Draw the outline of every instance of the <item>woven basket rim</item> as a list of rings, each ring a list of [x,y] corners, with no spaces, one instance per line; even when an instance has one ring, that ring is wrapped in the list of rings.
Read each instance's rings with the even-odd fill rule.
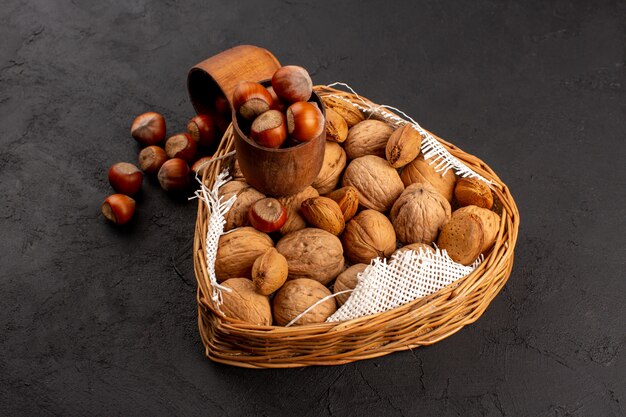
[[[197,295],[199,328],[207,356],[215,361],[237,366],[257,368],[285,367],[339,364],[379,356],[396,351],[434,343],[452,334],[478,319],[492,300],[503,287],[511,272],[519,225],[519,211],[508,188],[488,165],[478,158],[433,134],[436,139],[454,156],[480,175],[492,181],[492,189],[501,206],[501,223],[495,245],[478,268],[468,275],[431,295],[416,300],[388,311],[345,321],[288,327],[278,326],[260,326],[223,316],[213,306],[209,296],[210,282],[204,257],[206,244],[207,210],[203,202],[199,201],[194,240],[194,267],[198,288]],[[375,335],[362,349],[341,347],[333,349],[333,343],[341,345],[340,340],[353,333],[361,335],[369,331],[374,334],[381,333],[390,339],[377,346]],[[349,101],[376,105],[363,97],[325,86],[314,86],[315,91],[322,97],[331,94],[340,96]],[[206,169],[201,182],[210,187],[218,174],[226,165],[230,166],[232,160],[227,158],[214,162],[212,169]],[[234,150],[232,125],[224,135],[214,156],[221,157]],[[290,354],[290,346],[296,345],[305,350],[312,341],[322,353],[305,355],[296,348]],[[394,334],[390,336],[385,332],[407,330],[405,338]],[[426,316],[433,319],[414,329],[410,325],[422,322]],[[323,351],[325,344],[331,346],[328,352]],[[378,109],[396,116],[384,107]],[[277,354],[262,354],[267,350]]]

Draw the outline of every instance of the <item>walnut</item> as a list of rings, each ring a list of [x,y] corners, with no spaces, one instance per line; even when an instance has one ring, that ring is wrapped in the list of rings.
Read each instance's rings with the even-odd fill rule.
[[[358,283],[358,274],[363,272],[369,265],[364,263],[359,263],[349,267],[338,276],[333,286],[333,293],[337,294],[338,293],[347,290],[353,290]],[[336,301],[341,307],[350,296],[351,292],[341,294],[336,296]]]
[[[395,251],[393,255],[398,255],[409,250],[412,250],[418,253],[420,253],[419,252],[421,248],[424,252],[428,252],[435,253],[435,251],[431,246],[424,243],[413,243],[404,246],[399,249]]]
[[[258,293],[265,295],[270,295],[281,287],[288,277],[288,265],[286,259],[272,247],[256,259],[252,268],[252,279]]]
[[[302,202],[307,199],[319,196],[319,193],[313,187],[309,186],[303,190],[296,194],[289,196],[278,198],[279,202],[287,209],[287,218],[286,222],[280,230],[280,233],[284,235],[306,228],[306,223],[300,212]]]
[[[423,243],[430,244],[435,240],[440,229],[451,218],[451,208],[449,202],[429,184],[413,184],[407,187],[394,204],[389,214],[399,241],[406,244],[413,243]]]
[[[223,302],[220,307],[223,313],[228,317],[244,321],[253,324],[263,326],[268,326],[272,324],[272,314],[269,297],[260,294],[255,291],[255,287],[252,281],[246,278],[230,278],[221,284],[233,291],[222,291],[222,296]]]
[[[350,128],[346,141],[344,142],[344,146],[348,159],[352,160],[365,155],[375,155],[384,158],[387,142],[394,131],[392,127],[386,123],[378,120],[369,119],[361,122]]]
[[[285,235],[276,245],[276,249],[287,259],[290,279],[306,278],[315,280],[325,285],[334,279],[343,269],[344,264],[343,249],[340,240],[332,234],[324,230],[313,228],[307,228]]]
[[[319,301],[332,294],[325,286],[314,280],[302,278],[293,280],[287,281],[277,293],[273,301],[273,312],[274,318],[277,324],[283,326],[288,324],[300,314]],[[336,303],[334,298],[330,298],[318,304],[301,317],[294,325],[303,325],[323,322],[336,311]]]
[[[394,131],[394,132],[390,137],[386,145],[386,157],[392,167],[397,168],[403,167],[415,159],[419,155],[422,139],[421,135],[411,124],[405,124]]]
[[[352,186],[357,189],[359,204],[369,209],[385,212],[389,210],[395,201],[405,188],[396,170],[390,166],[386,160],[376,156],[368,155],[353,160],[347,167],[343,177],[343,186]]]
[[[223,281],[230,278],[250,278],[253,265],[256,259],[273,246],[273,242],[269,236],[251,227],[241,227],[223,235],[219,238],[218,247],[215,265],[215,271],[218,281]]]
[[[393,226],[387,217],[381,213],[373,210],[364,210],[352,219],[347,225],[341,239],[346,256],[352,263],[365,263],[369,264],[372,259],[378,257],[387,257],[391,255],[396,248],[396,236]]]
[[[234,195],[237,197],[235,202],[225,217],[226,221],[224,228],[225,231],[240,227],[249,225],[248,214],[249,208],[256,202],[266,197],[244,181],[229,181],[220,188],[219,193],[224,202]]]
[[[326,141],[325,146],[325,150],[322,168],[312,185],[317,190],[319,194],[326,194],[335,189],[342,173],[346,165],[346,154],[342,147],[338,143]]]
[[[430,184],[451,203],[456,180],[454,172],[450,169],[443,175],[435,170],[435,168],[428,161],[424,160],[423,156],[419,156],[406,166],[405,166],[400,176],[406,188],[413,183],[426,184]]]
[[[327,140],[340,143],[344,142],[346,140],[348,133],[348,126],[345,119],[335,111],[329,108],[326,108],[326,136]]]

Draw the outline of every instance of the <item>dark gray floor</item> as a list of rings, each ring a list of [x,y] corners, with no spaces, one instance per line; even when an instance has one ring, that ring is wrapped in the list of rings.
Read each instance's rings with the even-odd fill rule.
[[[325,7],[321,2],[194,2],[3,0],[0,12],[0,293],[3,297],[0,319],[0,415],[299,416],[622,416],[626,414],[625,318],[626,200],[626,5],[624,1],[571,2],[567,1],[422,1],[384,6],[382,2],[352,1]],[[199,60],[239,43],[259,44],[273,51],[281,61],[309,67],[318,83],[344,80],[370,99],[402,108],[425,126],[489,163],[511,187],[523,217],[514,270],[506,287],[478,322],[436,345],[345,366],[258,372],[217,365],[205,360],[196,327],[195,284],[190,256],[196,204],[169,198],[152,182],[145,183],[138,214],[132,225],[117,230],[99,216],[99,205],[110,189],[106,179],[106,167],[119,160],[134,160],[137,149],[127,132],[134,115],[152,109],[163,113],[172,128],[182,128],[192,111],[185,88],[187,69]]]

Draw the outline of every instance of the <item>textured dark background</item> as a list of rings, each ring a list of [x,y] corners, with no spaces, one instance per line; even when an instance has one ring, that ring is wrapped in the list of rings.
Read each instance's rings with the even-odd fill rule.
[[[623,416],[626,412],[625,318],[626,200],[626,3],[622,1],[420,1],[385,5],[380,1],[322,2],[194,2],[3,0],[0,9],[0,310],[0,415],[300,416],[400,416]],[[190,249],[197,205],[169,198],[153,181],[145,183],[136,218],[127,228],[112,228],[99,214],[100,203],[110,191],[105,171],[112,162],[135,159],[137,148],[128,133],[133,116],[148,110],[162,111],[173,130],[182,129],[192,110],[185,88],[187,68],[208,56],[243,42],[270,48],[283,63],[297,63],[310,69],[317,83],[344,80],[370,99],[402,108],[427,127],[489,163],[512,189],[522,216],[515,267],[508,284],[479,321],[434,346],[337,367],[266,371],[252,371],[214,364],[205,359],[196,326],[195,283]]]

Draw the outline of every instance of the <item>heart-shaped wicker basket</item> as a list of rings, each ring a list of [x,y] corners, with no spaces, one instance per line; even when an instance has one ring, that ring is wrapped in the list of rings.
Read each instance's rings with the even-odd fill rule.
[[[451,154],[478,174],[491,181],[496,203],[496,210],[501,216],[501,224],[496,243],[483,262],[470,274],[435,293],[386,312],[337,323],[327,323],[289,327],[252,325],[221,315],[212,303],[212,293],[205,255],[209,213],[205,203],[199,201],[194,243],[194,263],[197,282],[198,324],[206,355],[214,361],[236,366],[252,368],[281,368],[317,365],[336,365],[385,355],[389,353],[433,344],[453,334],[466,325],[475,322],[503,287],[511,273],[519,225],[519,214],[515,203],[507,187],[484,162],[437,137],[439,141]],[[223,138],[215,155],[216,159],[206,170],[202,180],[207,187],[211,188],[218,174],[234,162],[233,157],[218,159],[234,150],[233,130],[229,128]],[[331,94],[340,96],[356,105],[372,103],[361,97],[324,86],[316,86],[315,90],[321,97]],[[394,116],[388,109],[378,109]]]

